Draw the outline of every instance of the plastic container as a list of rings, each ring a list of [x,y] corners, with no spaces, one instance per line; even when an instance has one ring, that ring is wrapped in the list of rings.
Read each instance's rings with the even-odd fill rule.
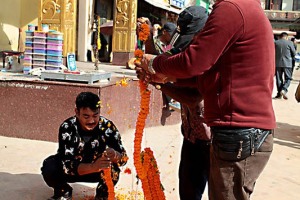
[[[35,31],[33,35],[35,36],[42,37],[46,37],[46,32],[36,31]]]
[[[24,59],[28,60],[32,60],[33,57],[32,54],[29,54],[25,53],[24,55]]]
[[[46,49],[46,44],[44,43],[45,44],[41,43],[33,43],[33,47],[35,48],[42,49]]]
[[[25,47],[25,53],[32,53],[33,51],[31,47]]]
[[[35,30],[35,25],[31,24],[28,24],[28,31],[34,32]]]
[[[44,54],[32,54],[33,59],[45,60],[46,59],[46,55]]]
[[[46,59],[52,61],[57,61],[61,62],[62,60],[62,56],[56,56],[48,55],[47,54]]]
[[[47,55],[58,56],[62,56],[62,51],[50,49],[47,49]]]
[[[46,37],[41,37],[33,36],[33,42],[38,43],[46,43]]]
[[[34,31],[25,31],[27,37],[28,36],[33,36],[34,35]]]
[[[24,65],[28,64],[26,65],[31,65],[32,63],[32,59],[25,59],[24,57],[23,63]]]
[[[29,47],[32,48],[33,47],[33,43],[31,42],[25,42],[25,47]]]
[[[25,38],[25,42],[33,42],[33,37],[32,36],[28,36]]]
[[[45,65],[45,60],[39,60],[33,59],[32,62],[33,65]]]
[[[42,24],[42,31],[45,32],[49,32],[49,25],[47,24]]]
[[[59,50],[62,51],[63,47],[62,49],[62,44],[53,44],[47,43],[47,49]]]
[[[63,38],[63,34],[61,33],[55,32],[51,32],[47,34],[47,38],[50,39],[57,39],[62,40]]]
[[[32,68],[33,67],[24,65],[23,70],[23,74],[28,75],[30,71]]]
[[[63,40],[59,39],[47,38],[47,43],[50,44],[61,44],[62,45],[63,44]]]
[[[58,61],[54,61],[46,60],[46,65],[49,66],[61,66],[62,62]]]
[[[40,49],[34,48],[33,51],[33,53],[40,54],[45,54],[46,53],[46,49]]]

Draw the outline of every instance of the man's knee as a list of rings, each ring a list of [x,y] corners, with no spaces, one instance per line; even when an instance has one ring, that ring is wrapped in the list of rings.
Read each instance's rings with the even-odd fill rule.
[[[47,158],[43,161],[43,164],[41,168],[42,175],[49,175],[56,174],[60,171],[62,170],[62,166],[61,159],[60,160],[59,155],[55,154],[57,155],[52,155]]]

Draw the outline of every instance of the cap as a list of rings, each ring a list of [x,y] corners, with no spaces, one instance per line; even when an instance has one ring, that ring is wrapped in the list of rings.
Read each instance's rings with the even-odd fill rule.
[[[161,30],[165,30],[171,35],[174,33],[177,27],[174,23],[168,22],[166,22],[163,26]]]
[[[183,34],[194,34],[201,30],[203,28],[208,17],[208,13],[206,9],[204,7],[200,6],[190,6],[183,10],[179,15],[179,17],[177,23],[180,29],[180,33]]]
[[[206,9],[204,7],[200,6],[190,6],[183,10],[179,15],[179,17],[177,21],[177,25],[179,26],[179,32],[174,34],[172,39],[173,41],[173,46],[181,50],[187,47],[188,45],[192,40],[195,34],[199,32],[204,26],[206,22],[208,17],[208,13]]]

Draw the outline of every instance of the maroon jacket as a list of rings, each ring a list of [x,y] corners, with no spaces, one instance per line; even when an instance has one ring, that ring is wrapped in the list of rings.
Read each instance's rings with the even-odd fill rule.
[[[174,56],[169,57],[162,55],[154,59],[153,66],[156,72],[159,72],[171,77],[182,78],[187,78],[196,77],[196,86],[204,97],[205,105],[205,117],[206,123],[211,126],[255,127],[253,128],[271,129],[275,128],[275,119],[272,102],[273,79],[275,68],[275,55],[272,29],[269,21],[262,10],[259,0],[221,0],[213,6],[214,8],[204,28],[192,44],[183,52]]]

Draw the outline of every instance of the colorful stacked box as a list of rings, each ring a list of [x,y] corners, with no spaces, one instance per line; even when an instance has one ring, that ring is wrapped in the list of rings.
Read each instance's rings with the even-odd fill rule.
[[[63,42],[63,37],[62,33],[56,32],[49,32],[47,35],[47,41],[46,60],[46,69],[49,70],[54,70],[61,69],[60,67],[62,64],[62,60]]]
[[[32,56],[33,50],[33,44],[34,46],[33,40],[34,32],[32,31],[26,31],[25,46],[24,58],[24,62],[23,67],[27,69],[26,71],[27,71],[32,68],[32,64],[33,54]]]
[[[62,62],[63,42],[63,37],[62,33],[56,32],[29,31],[26,31],[25,48],[24,64],[24,68],[30,69],[37,68],[41,67],[47,70],[57,70],[61,69]]]
[[[46,46],[47,48],[46,39],[46,32],[36,31],[34,32],[33,41],[33,49],[32,58],[33,56],[32,63],[32,67],[35,68],[45,68],[46,60]]]

